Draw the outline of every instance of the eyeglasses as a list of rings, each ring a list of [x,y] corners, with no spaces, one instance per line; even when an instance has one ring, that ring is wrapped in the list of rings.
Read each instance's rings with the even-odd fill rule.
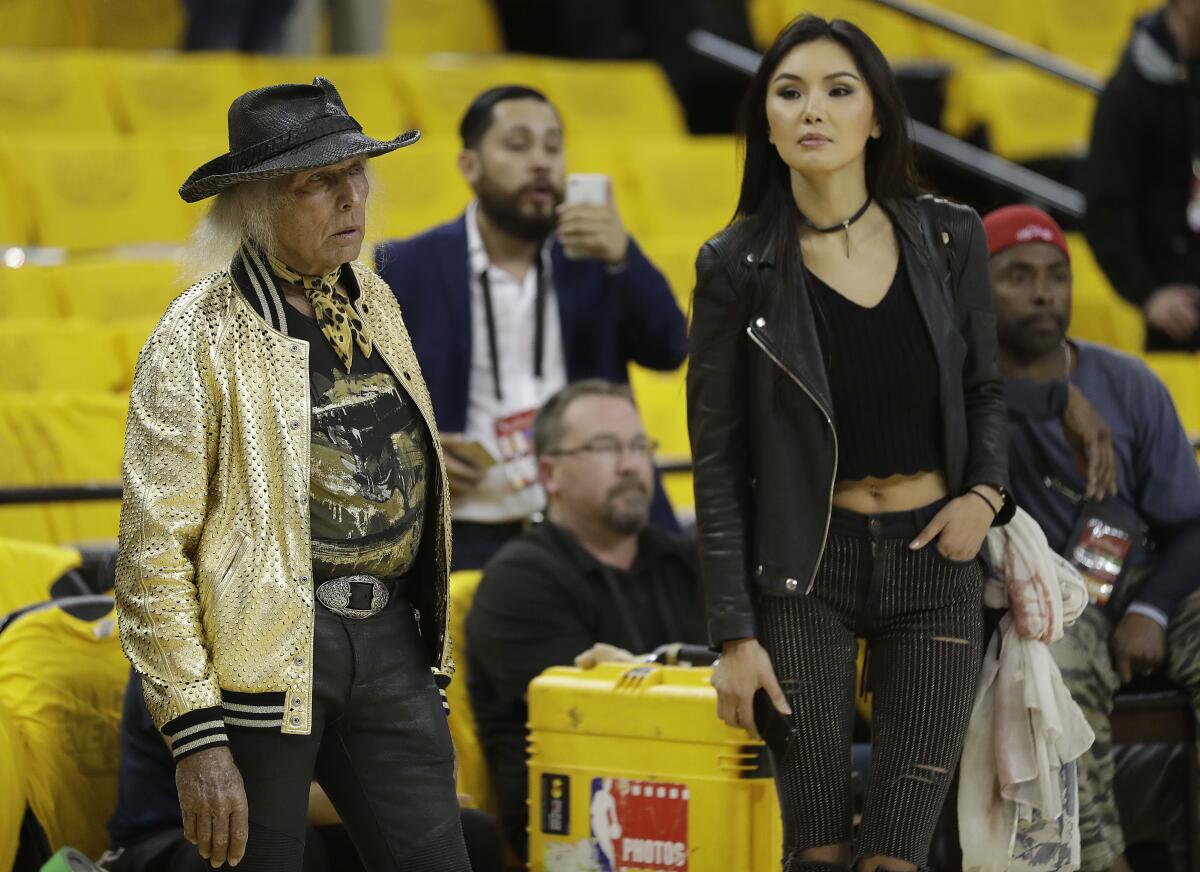
[[[564,456],[585,455],[616,462],[627,452],[635,458],[652,459],[659,446],[656,440],[638,437],[625,444],[614,437],[598,437],[577,447],[568,449],[557,449],[547,452],[550,456]]]

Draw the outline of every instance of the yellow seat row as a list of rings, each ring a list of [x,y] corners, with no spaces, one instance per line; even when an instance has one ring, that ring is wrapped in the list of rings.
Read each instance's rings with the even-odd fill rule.
[[[987,3],[976,0],[926,0],[925,5],[933,11],[947,12],[1057,54],[1103,75],[1111,71],[1128,39],[1134,19],[1162,5],[1158,0],[1091,0],[1086,6],[1075,0],[1009,0]],[[873,38],[890,61],[934,59],[952,63],[986,58],[987,50],[951,34],[865,0],[748,0],[747,7],[756,44],[764,49],[793,17],[808,11],[827,18],[844,18],[857,24]]]
[[[231,101],[246,90],[280,82],[307,82],[321,74],[337,85],[351,111],[371,134],[391,137],[407,126],[420,126],[428,136],[456,138],[458,122],[470,99],[491,85],[525,82],[541,89],[559,106],[569,129],[587,132],[651,135],[685,133],[683,114],[665,77],[656,65],[646,62],[589,62],[509,55],[251,56],[227,53],[177,53],[155,54],[67,50],[51,52],[7,52],[0,56],[0,132],[95,133],[109,132],[190,134],[220,144],[225,140],[226,114]]]
[[[5,0],[0,3],[0,48],[57,48],[75,46],[124,49],[171,49],[181,46],[184,29],[184,3],[159,0]],[[502,49],[502,36],[490,0],[387,0],[384,48],[389,51],[495,52]],[[319,23],[317,37],[321,39],[325,31]]]

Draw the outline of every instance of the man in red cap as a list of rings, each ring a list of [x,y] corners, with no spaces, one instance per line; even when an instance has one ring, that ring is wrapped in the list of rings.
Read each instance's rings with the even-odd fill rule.
[[[1165,387],[1140,360],[1099,345],[1068,338],[1072,279],[1069,250],[1062,230],[1046,212],[1028,206],[1011,206],[985,216],[998,338],[997,363],[1003,375],[1010,412],[1010,463],[1013,497],[1043,527],[1051,547],[1079,566],[1092,595],[1092,603],[1051,649],[1066,683],[1097,735],[1092,749],[1079,762],[1078,781],[1083,870],[1129,870],[1124,857],[1125,840],[1114,797],[1114,765],[1109,718],[1116,689],[1165,668],[1164,675],[1189,693],[1200,716],[1200,593],[1200,519],[1200,468]]]

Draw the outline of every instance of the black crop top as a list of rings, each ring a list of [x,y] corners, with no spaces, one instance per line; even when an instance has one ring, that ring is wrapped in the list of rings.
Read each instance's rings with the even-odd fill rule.
[[[811,272],[807,272],[826,364],[839,449],[837,481],[851,481],[938,470],[943,468],[937,361],[934,349],[901,259],[891,286],[881,301],[871,309],[860,306],[828,286]]]

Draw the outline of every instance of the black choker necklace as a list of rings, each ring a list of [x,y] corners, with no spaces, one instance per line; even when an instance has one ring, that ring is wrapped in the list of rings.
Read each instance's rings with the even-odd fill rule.
[[[848,230],[851,225],[855,223],[866,214],[872,202],[872,198],[869,194],[867,199],[859,209],[850,217],[829,227],[817,227],[801,212],[799,216],[802,224],[813,231],[824,234],[842,231],[846,231],[846,256],[850,257],[850,248]]]

